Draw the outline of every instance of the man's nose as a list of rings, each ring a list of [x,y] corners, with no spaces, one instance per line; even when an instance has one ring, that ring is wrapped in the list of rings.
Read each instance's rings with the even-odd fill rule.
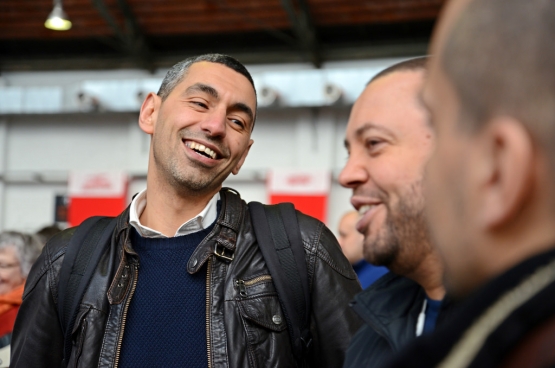
[[[220,111],[216,110],[204,119],[201,124],[201,129],[209,134],[210,136],[223,138],[226,134],[227,120],[227,115],[224,111]]]
[[[339,182],[343,187],[350,188],[355,188],[360,185],[364,183],[368,180],[368,173],[361,164],[359,160],[354,155],[350,155],[345,166],[341,172],[339,176]]]

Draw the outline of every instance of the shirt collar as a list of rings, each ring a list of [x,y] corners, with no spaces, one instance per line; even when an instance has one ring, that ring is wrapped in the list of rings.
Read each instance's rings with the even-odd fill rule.
[[[220,200],[220,195],[218,191],[212,198],[205,207],[198,215],[181,225],[177,230],[174,237],[187,235],[207,228],[217,219],[217,201]],[[130,209],[130,225],[134,227],[142,237],[151,238],[168,238],[165,235],[155,230],[141,224],[139,219],[146,206],[147,201],[146,192],[146,188],[136,195],[131,204]]]

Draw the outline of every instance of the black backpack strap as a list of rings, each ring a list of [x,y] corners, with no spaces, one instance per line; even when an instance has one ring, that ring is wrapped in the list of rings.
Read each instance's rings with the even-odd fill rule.
[[[310,330],[310,299],[305,253],[299,229],[295,208],[291,203],[284,203],[277,205],[263,205],[257,202],[250,202],[249,207],[251,218],[258,243],[272,277],[287,323],[293,349],[297,361],[301,362],[300,366],[304,365],[302,361],[312,341]]]
[[[87,219],[79,226],[73,235],[67,247],[63,262],[60,270],[58,288],[58,314],[64,336],[64,361],[61,365],[66,366],[71,353],[72,346],[71,335],[81,300],[89,284],[90,280],[101,257],[109,243],[116,224],[116,218],[95,216]]]

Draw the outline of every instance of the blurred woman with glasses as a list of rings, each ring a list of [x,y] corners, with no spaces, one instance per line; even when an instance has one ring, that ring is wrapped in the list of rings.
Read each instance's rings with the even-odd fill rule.
[[[9,344],[11,340],[11,334],[19,307],[22,301],[22,297],[25,281],[33,263],[34,263],[41,251],[42,245],[37,236],[11,231],[0,232],[0,348]]]

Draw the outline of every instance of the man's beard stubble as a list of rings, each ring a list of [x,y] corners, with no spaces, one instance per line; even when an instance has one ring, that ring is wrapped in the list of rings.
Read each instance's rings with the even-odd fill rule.
[[[398,204],[394,207],[388,207],[387,215],[384,226],[373,241],[366,237],[364,243],[364,255],[366,260],[374,265],[385,266],[395,273],[401,275],[411,274],[424,258],[432,251],[430,241],[427,224],[423,214],[424,204],[421,181],[412,185],[405,195],[399,199]]]
[[[214,168],[209,170],[198,162],[188,160],[189,164],[184,167],[180,159],[169,152],[167,146],[165,151],[159,147],[165,142],[153,142],[153,155],[155,163],[168,183],[177,191],[189,196],[201,196],[208,192],[212,192],[221,186],[223,180],[218,180],[218,176],[222,173],[218,172]],[[179,132],[180,139],[193,139],[197,137],[216,145],[221,151],[228,155],[228,151],[222,147],[222,143],[216,139],[200,134],[192,134],[186,127]],[[202,174],[196,175],[190,171],[194,168],[198,169]]]

